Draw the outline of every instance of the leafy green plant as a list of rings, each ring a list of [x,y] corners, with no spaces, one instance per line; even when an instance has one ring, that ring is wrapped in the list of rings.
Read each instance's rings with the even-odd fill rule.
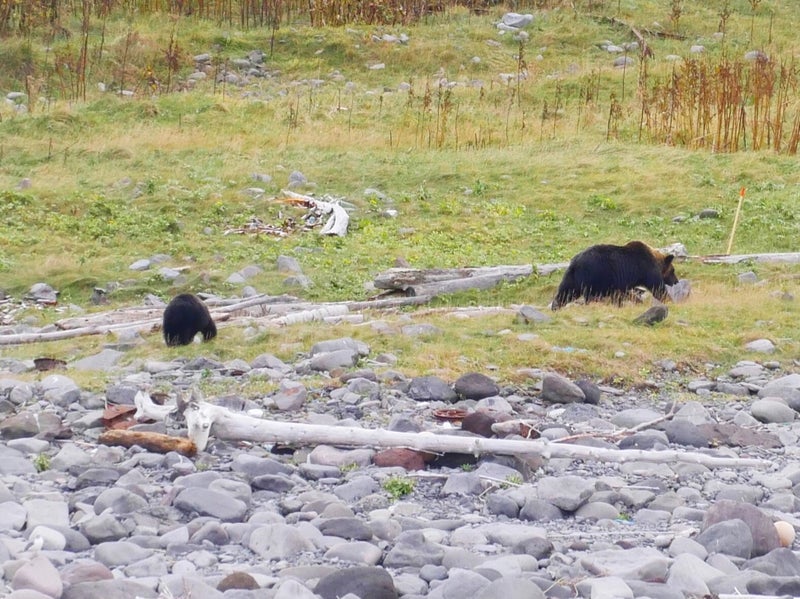
[[[41,453],[36,456],[33,460],[34,466],[39,473],[49,470],[51,466],[50,458],[47,454]]]
[[[472,188],[472,193],[476,196],[480,197],[485,196],[489,188],[488,184],[481,180],[482,179],[477,179]]]
[[[588,208],[597,208],[603,210],[611,211],[618,210],[619,207],[617,202],[612,198],[606,196],[596,195],[591,195],[587,202]]]
[[[383,482],[382,488],[387,492],[395,501],[413,492],[415,487],[415,482],[412,478],[397,476],[392,476]]]

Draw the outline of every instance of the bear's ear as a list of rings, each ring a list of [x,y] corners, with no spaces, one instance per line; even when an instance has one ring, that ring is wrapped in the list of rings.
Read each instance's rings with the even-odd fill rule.
[[[665,267],[667,267],[672,263],[675,256],[671,254],[668,254],[664,256],[663,261]]]

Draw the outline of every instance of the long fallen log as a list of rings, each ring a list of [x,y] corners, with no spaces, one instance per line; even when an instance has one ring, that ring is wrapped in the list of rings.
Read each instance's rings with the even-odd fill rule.
[[[489,289],[504,281],[514,281],[530,276],[535,272],[540,276],[545,276],[557,271],[566,269],[569,262],[534,265],[510,265],[490,267],[471,267],[444,269],[429,269],[392,268],[378,274],[373,281],[373,285],[378,289],[401,291],[408,296],[428,296],[432,297],[472,289],[484,290]]]
[[[548,458],[584,459],[611,462],[629,462],[642,461],[662,463],[687,462],[706,466],[735,468],[748,467],[768,468],[770,461],[738,457],[720,457],[699,453],[664,450],[660,451],[609,449],[578,445],[556,444],[540,440],[493,439],[481,437],[465,437],[427,432],[417,433],[398,432],[379,429],[368,429],[272,421],[234,412],[200,400],[193,389],[192,399],[178,405],[187,422],[188,434],[200,452],[205,449],[211,432],[219,439],[271,443],[290,443],[310,445],[326,444],[355,447],[405,447],[433,453],[458,453],[476,455],[490,454],[507,455],[533,455]],[[162,407],[154,405],[147,395],[141,392],[136,396],[137,415],[156,418],[164,411]]]
[[[511,281],[530,276],[533,271],[533,267],[529,265],[518,265],[508,266],[442,269],[419,269],[397,268],[390,269],[381,273],[374,279],[373,283],[377,289],[390,289],[402,291],[408,296],[436,296],[471,289],[485,290],[491,288],[504,281]]]
[[[19,345],[30,343],[55,341],[73,338],[81,336],[87,336],[103,334],[131,329],[140,332],[150,332],[161,326],[161,319],[129,323],[121,323],[105,326],[94,326],[55,331],[0,335],[0,346]]]
[[[309,302],[295,301],[297,302],[273,303],[264,303],[252,305],[244,308],[233,310],[229,310],[225,313],[240,317],[246,317],[258,319],[283,316],[290,313],[304,311],[320,307],[320,304],[316,304]],[[215,310],[210,313],[215,318],[223,312]]]
[[[515,278],[529,276],[533,272],[533,267],[529,265],[512,265],[510,266],[478,267],[452,268],[448,269],[435,268],[431,269],[392,268],[378,274],[374,280],[375,287],[379,289],[397,289],[404,290],[408,287],[440,282],[488,276]]]
[[[257,306],[280,304],[285,304],[289,305],[303,302],[298,297],[284,294],[277,296],[264,294],[244,299],[215,300],[206,302],[210,309],[212,314],[223,313],[232,313]]]
[[[539,441],[492,439],[480,437],[468,438],[452,435],[442,435],[431,433],[409,433],[381,430],[281,422],[260,419],[233,413],[213,413],[224,408],[209,406],[213,408],[212,430],[218,438],[230,440],[247,440],[255,442],[268,442],[297,443],[309,445],[325,444],[351,446],[396,447],[406,447],[434,453],[458,453],[476,455],[488,454],[509,455],[534,455],[550,458],[586,459],[610,462],[625,462],[640,461],[664,463],[684,462],[698,464],[710,467],[767,467],[771,464],[765,460],[733,457],[729,458],[671,450],[656,451],[634,450],[617,450],[577,445],[562,445]],[[201,425],[195,429],[202,430]]]
[[[458,279],[407,286],[403,291],[407,296],[428,296],[433,297],[472,289],[483,290],[490,289],[496,286],[503,281],[512,281],[527,275],[516,276],[512,276],[501,274],[475,276],[467,278]]]
[[[90,327],[107,327],[124,324],[134,325],[140,322],[160,319],[163,312],[164,308],[147,307],[145,310],[140,307],[133,307],[129,309],[119,309],[82,316],[64,318],[53,323],[55,327],[61,330],[67,330],[80,329]]]
[[[343,316],[349,314],[349,308],[345,305],[339,305],[337,306],[327,306],[298,312],[294,312],[281,317],[273,321],[276,324],[284,326],[294,324],[319,321],[334,316]]]
[[[370,310],[382,310],[386,309],[390,310],[396,308],[422,304],[430,302],[433,297],[424,295],[413,297],[395,297],[357,301],[349,301],[345,303],[351,311]]]
[[[767,263],[783,263],[796,264],[800,263],[800,252],[786,252],[782,253],[760,253],[733,255],[715,255],[698,257],[703,263],[710,264],[735,264],[748,261]]]
[[[536,265],[536,270],[538,275],[542,276],[546,276],[552,273],[557,271],[564,270],[569,266],[569,262],[561,262],[557,263]]]

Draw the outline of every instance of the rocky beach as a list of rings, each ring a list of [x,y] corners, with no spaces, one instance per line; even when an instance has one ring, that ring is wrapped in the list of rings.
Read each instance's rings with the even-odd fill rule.
[[[394,370],[392,354],[374,355],[368,346],[350,338],[334,338],[308,348],[293,364],[266,353],[253,360],[217,361],[211,344],[205,357],[167,362],[145,361],[120,368],[111,348],[60,369],[38,372],[33,360],[0,359],[0,558],[4,596],[15,599],[254,598],[274,599],[495,598],[657,598],[748,595],[780,596],[800,594],[800,563],[793,539],[800,509],[798,451],[800,390],[796,361],[744,360],[721,376],[687,375],[667,360],[642,390],[615,388],[528,367],[526,385],[507,385],[487,373],[467,372],[453,382],[430,376],[409,378]],[[257,442],[218,437],[212,425],[208,445],[194,456],[102,443],[111,412],[131,418],[137,392],[166,403],[164,420],[143,419],[128,430],[186,437],[186,422],[168,408],[184,390],[228,378],[276,383],[279,390],[257,401],[236,396],[206,397],[205,402],[252,419],[411,433],[516,440],[542,445],[543,450],[522,455],[423,452],[415,449],[304,443]],[[81,389],[69,375],[75,369],[105,369],[115,380],[101,393]]]

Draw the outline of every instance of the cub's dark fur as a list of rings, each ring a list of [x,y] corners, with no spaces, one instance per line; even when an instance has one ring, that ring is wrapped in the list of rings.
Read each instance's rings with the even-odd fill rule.
[[[187,345],[191,343],[198,332],[202,333],[204,341],[208,341],[216,336],[217,330],[214,322],[205,303],[193,294],[179,294],[172,299],[165,309],[163,316],[163,334],[165,342],[169,346]]]
[[[623,246],[611,245],[596,245],[590,247],[573,257],[561,282],[551,306],[555,310],[581,297],[587,302],[604,298],[611,298],[619,304],[631,295],[632,290],[638,287],[647,288],[659,301],[664,301],[667,297],[666,285],[675,285],[678,281],[673,265],[674,255],[665,254],[640,241],[632,241]]]

